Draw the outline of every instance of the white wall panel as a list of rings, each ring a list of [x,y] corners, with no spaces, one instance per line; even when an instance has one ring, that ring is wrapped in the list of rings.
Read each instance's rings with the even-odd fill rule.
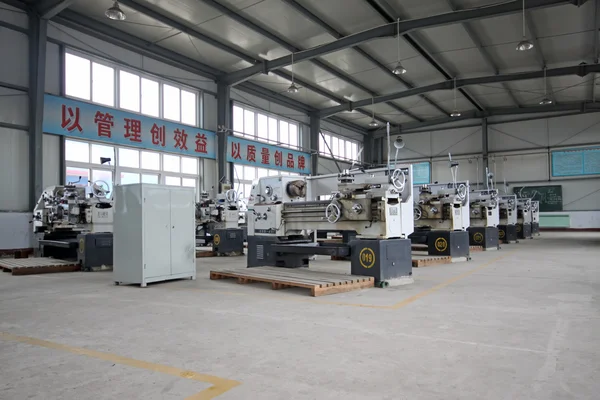
[[[545,120],[547,119],[491,125],[488,128],[488,145],[489,151],[501,151],[547,147],[548,145],[548,121],[555,121],[558,119]]]
[[[203,159],[202,162],[203,163],[201,181],[201,190],[207,191],[212,194],[216,194],[218,191],[218,178],[217,161],[209,159]]]
[[[60,61],[61,54],[59,45],[52,43],[47,43],[45,84],[45,92],[56,95],[61,95],[61,77],[62,73],[60,69],[61,64]]]
[[[461,157],[455,157],[452,159],[459,162],[458,177],[459,182],[467,180],[471,183],[475,184],[478,180],[477,169],[477,164],[475,158],[472,158],[470,163],[468,158]],[[432,182],[436,181],[440,183],[452,182],[451,172],[449,166],[449,162],[447,158],[433,159],[431,175]],[[481,173],[481,177],[478,178],[480,183],[483,179],[483,173]]]
[[[598,143],[600,146],[600,114],[595,113],[593,114],[586,114],[552,119],[548,120],[549,136],[550,146],[565,146],[581,144]]]
[[[247,105],[253,107],[284,117],[304,123],[309,123],[309,118],[305,113],[285,107],[256,96],[249,94],[238,89],[233,88],[230,95],[231,99]]]
[[[28,55],[28,38],[26,34],[2,27],[0,27],[0,54],[2,54],[3,62],[0,62],[0,81],[1,81],[24,87],[28,87],[29,56]]]
[[[28,211],[29,205],[29,178],[28,145],[28,136],[26,132],[10,129],[0,128],[0,183],[1,187],[0,194],[0,211]]]
[[[44,188],[50,186],[62,184],[60,181],[60,155],[61,137],[56,135],[43,134],[43,184]]]
[[[495,154],[490,158],[489,165],[492,172],[495,172],[496,180],[499,186],[506,178],[506,182],[523,181],[538,181],[547,182],[549,178],[548,173],[548,153],[543,151],[535,152],[538,154]]]
[[[481,128],[464,128],[462,129],[456,129],[437,132],[432,132],[431,145],[432,156],[447,155],[447,153],[463,154],[480,153],[482,148],[481,132]]]
[[[319,157],[318,160],[318,175],[337,174],[339,171],[335,161],[331,158]],[[348,169],[351,167],[351,163],[337,161],[340,169]],[[331,189],[334,190],[334,188]]]
[[[5,87],[0,87],[0,121],[3,122],[24,126],[28,126],[28,96],[26,92],[4,88]],[[0,78],[0,80],[4,78]]]

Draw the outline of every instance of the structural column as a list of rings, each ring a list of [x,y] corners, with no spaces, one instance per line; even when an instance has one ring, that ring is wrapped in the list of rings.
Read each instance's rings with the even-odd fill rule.
[[[230,87],[226,84],[218,81],[217,86],[217,151],[218,175],[219,183],[228,180],[233,183],[233,174],[232,172],[233,166],[227,164],[227,137],[230,133],[232,128],[231,105],[230,96]],[[220,183],[218,186],[218,191],[220,191]]]
[[[369,133],[364,137],[363,146],[363,164],[369,165],[374,163],[375,155],[376,152],[375,147],[375,139],[373,134]]]
[[[487,171],[489,166],[488,153],[489,148],[488,147],[488,123],[486,118],[482,118],[482,159],[483,161],[482,166],[484,178],[483,182],[484,186],[483,189],[487,188],[487,183],[488,179],[486,170]]]
[[[316,176],[318,173],[319,149],[320,125],[320,120],[319,116],[315,113],[310,113],[310,127],[309,138],[311,153],[311,175]]]
[[[43,116],[45,81],[46,51],[47,39],[47,27],[48,21],[38,15],[34,12],[29,12],[29,59],[29,167],[30,209],[33,209],[43,190],[43,152],[42,148],[43,132]]]

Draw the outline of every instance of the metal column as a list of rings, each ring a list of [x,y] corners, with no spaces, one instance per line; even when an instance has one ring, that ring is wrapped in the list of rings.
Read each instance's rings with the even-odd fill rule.
[[[482,162],[483,160],[482,166],[484,178],[483,183],[483,188],[486,188],[487,178],[486,170],[487,170],[489,166],[488,153],[488,123],[487,118],[483,118],[482,121]]]
[[[34,12],[29,12],[29,24],[30,28],[29,35],[29,169],[29,185],[30,209],[34,208],[37,201],[43,190],[43,151],[42,147],[43,133],[43,115],[45,80],[46,53],[47,37],[47,27],[48,21],[42,18]]]
[[[230,93],[230,87],[222,82],[217,82],[217,153],[218,173],[219,183],[229,179],[230,182],[233,182],[232,165],[228,169],[227,156],[227,137],[231,131],[232,127],[232,123]],[[218,185],[218,189],[220,192],[220,185]]]
[[[320,126],[320,120],[319,116],[315,113],[310,113],[310,121],[309,142],[311,151],[311,175],[318,175],[319,148]]]
[[[362,163],[369,165],[374,163],[375,155],[376,152],[375,147],[375,139],[373,134],[369,134],[364,137],[363,144],[363,154]]]

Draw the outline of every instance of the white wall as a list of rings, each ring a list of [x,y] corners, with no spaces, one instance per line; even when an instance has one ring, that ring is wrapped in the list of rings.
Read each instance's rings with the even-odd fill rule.
[[[581,115],[510,123],[489,124],[488,131],[489,164],[491,172],[495,172],[497,185],[502,189],[504,179],[508,185],[508,191],[512,192],[511,187],[525,185],[529,186],[554,184],[561,185],[563,190],[563,214],[570,214],[573,227],[586,228],[600,228],[600,177],[572,178],[551,178],[549,150],[582,146],[600,145],[600,114],[586,114]],[[453,159],[460,161],[459,179],[468,179],[472,184],[483,179],[481,152],[482,144],[481,128],[475,127],[426,132],[402,135],[407,146],[400,152],[399,160],[432,162],[432,181],[449,181],[448,152],[453,153]],[[581,217],[583,211],[592,211],[585,216]]]
[[[336,174],[339,172],[338,167],[333,159],[320,156],[318,156],[318,175],[332,174]],[[337,161],[339,168],[343,170],[351,168],[351,163],[341,161]]]

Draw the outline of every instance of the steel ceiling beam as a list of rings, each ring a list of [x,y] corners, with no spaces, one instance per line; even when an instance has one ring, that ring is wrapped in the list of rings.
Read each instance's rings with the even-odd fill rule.
[[[75,0],[41,0],[36,4],[36,8],[40,16],[45,19],[50,19],[52,18],[62,11],[67,8],[75,2]]]
[[[400,33],[402,34],[417,30],[474,20],[521,12],[522,8],[522,1],[515,0],[509,2],[488,6],[448,13],[400,22]],[[311,59],[378,38],[395,36],[397,33],[396,24],[386,24],[347,36],[333,42],[325,44],[294,54],[294,61],[298,62]],[[228,84],[235,84],[248,79],[252,76],[287,66],[291,64],[291,54],[276,59],[265,61],[257,65],[227,74],[225,78]],[[580,4],[582,0],[529,0],[525,3],[526,9],[532,9],[555,6],[566,4]]]
[[[423,58],[446,79],[450,79],[455,77],[457,73],[451,74],[446,67],[442,65],[439,61],[434,58],[430,51],[425,48],[414,36],[408,33],[401,35],[417,53]],[[384,0],[365,0],[386,22],[393,23],[397,21],[397,18],[405,19],[397,12]],[[458,90],[465,99],[471,103],[477,110],[483,110],[484,108],[473,96],[464,89],[460,89]]]
[[[547,68],[547,62],[542,52],[541,47],[539,41],[537,37],[537,32],[530,12],[526,12],[525,16],[527,24],[527,28],[530,33],[530,39],[534,47],[535,54],[537,62],[541,65],[542,70]],[[552,86],[550,82],[546,81],[548,92],[549,97],[556,103],[556,99],[554,95],[554,91]]]
[[[488,51],[484,46],[481,40],[467,21],[461,25],[477,48],[482,57],[488,66],[496,75],[500,74],[499,68],[494,61],[492,57]],[[522,105],[520,103],[511,90],[507,83],[502,83],[502,85],[505,89],[513,102],[516,106],[520,107]],[[456,5],[454,0],[446,0],[452,11],[458,11],[459,9]]]
[[[425,127],[455,122],[472,119],[479,119],[497,116],[516,115],[539,113],[577,111],[580,113],[595,112],[600,112],[600,104],[588,102],[576,102],[574,103],[565,103],[548,106],[544,106],[540,105],[515,108],[504,108],[490,109],[483,111],[469,111],[462,114],[461,117],[452,117],[438,118],[425,121],[421,123],[416,122],[412,123],[402,124],[401,127],[402,132],[408,131]]]
[[[306,18],[310,20],[314,23],[319,26],[336,39],[339,39],[345,36],[334,28],[321,19],[321,18],[300,4],[295,0],[282,0]],[[413,88],[414,86],[411,82],[395,74],[385,65],[376,59],[366,51],[358,46],[353,46],[352,48],[365,58],[375,65],[389,76],[400,82],[408,88]],[[432,106],[445,115],[449,112],[439,105],[425,96],[422,96],[425,101]]]
[[[302,49],[288,42],[284,39],[244,17],[232,9],[215,0],[200,0],[235,21],[274,42],[281,46],[285,49],[293,53],[301,52]],[[356,87],[372,96],[377,96],[376,92],[363,85],[336,68],[318,59],[313,59],[312,62],[320,68],[355,87]],[[408,116],[413,119],[418,121],[422,121],[422,119],[407,111],[395,104],[389,103],[388,105],[397,111]]]
[[[452,90],[454,86],[454,80],[448,80],[441,82],[395,93],[379,96],[373,99],[366,99],[354,102],[348,102],[339,106],[321,110],[320,114],[322,117],[345,111],[350,111],[356,107],[360,107],[368,105],[372,103],[379,103],[412,96],[438,90]],[[456,79],[456,88],[460,87],[483,84],[507,82],[543,78],[545,71],[534,71],[530,72],[524,72],[473,78]],[[583,64],[575,66],[557,68],[546,70],[546,76],[551,77],[574,75],[582,77],[590,73],[600,72],[600,64]]]
[[[594,21],[594,48],[593,63],[600,63],[600,36],[599,32],[600,28],[600,0],[595,0]],[[591,100],[595,102],[596,96],[596,75],[594,75],[594,78],[591,82],[591,89],[590,87],[591,95]]]
[[[224,72],[177,53],[123,32],[116,30],[105,24],[70,10],[65,10],[52,20],[63,26],[67,27],[125,49],[178,68],[213,79],[223,74]],[[255,84],[249,83],[239,87],[244,92],[266,98],[270,101],[303,112],[316,112],[317,109],[295,100],[274,92]],[[364,134],[366,130],[361,126],[342,120],[348,128]]]

